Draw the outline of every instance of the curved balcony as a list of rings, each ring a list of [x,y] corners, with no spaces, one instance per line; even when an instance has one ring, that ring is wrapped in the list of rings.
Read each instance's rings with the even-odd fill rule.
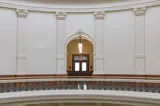
[[[1,80],[0,83],[0,104],[13,104],[22,103],[26,104],[37,103],[65,103],[80,102],[85,103],[83,102],[92,103],[101,103],[126,104],[133,105],[146,104],[150,106],[159,105],[160,103],[159,101],[160,97],[160,81],[158,80],[151,80],[129,79],[116,79],[94,78],[57,78],[53,79],[28,79],[6,80]]]
[[[100,79],[96,78],[92,79],[82,78],[76,79],[78,78],[58,78],[56,79],[47,79],[41,80],[43,79],[37,79],[19,80],[15,80],[1,81],[0,86],[1,89],[0,90],[1,93],[10,92],[28,91],[47,90],[108,90],[125,91],[144,92],[160,93],[160,85],[159,81],[143,80],[137,80],[133,79],[127,80],[120,80],[104,79]]]

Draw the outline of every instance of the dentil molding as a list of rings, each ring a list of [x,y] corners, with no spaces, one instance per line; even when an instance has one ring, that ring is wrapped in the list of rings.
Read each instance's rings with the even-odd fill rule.
[[[135,15],[138,16],[144,15],[145,13],[146,8],[144,7],[140,7],[138,8],[134,8]]]
[[[25,17],[23,18],[27,17],[28,14],[28,10],[24,9],[17,9],[16,12],[17,12],[17,16],[20,17]]]

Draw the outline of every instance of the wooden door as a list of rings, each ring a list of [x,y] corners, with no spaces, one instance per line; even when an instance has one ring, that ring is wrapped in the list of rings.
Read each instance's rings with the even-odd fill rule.
[[[89,54],[73,54],[72,57],[72,67],[73,69],[71,70],[78,72],[82,72],[89,71]]]

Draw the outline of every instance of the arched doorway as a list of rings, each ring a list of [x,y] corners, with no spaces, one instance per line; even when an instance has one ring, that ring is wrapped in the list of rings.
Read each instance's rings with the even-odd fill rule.
[[[69,76],[91,76],[93,72],[94,59],[93,58],[94,52],[93,48],[94,49],[92,42],[86,37],[82,35],[81,39],[79,36],[75,36],[73,39],[68,42],[67,47],[67,56],[66,54],[67,62],[67,72]],[[81,41],[82,46],[82,51],[79,47],[81,47],[81,46],[79,46],[79,45]]]

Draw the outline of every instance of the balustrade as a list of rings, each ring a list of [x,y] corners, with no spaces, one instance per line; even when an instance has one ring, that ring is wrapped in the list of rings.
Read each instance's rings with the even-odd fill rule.
[[[115,81],[116,80],[111,81],[107,81],[103,80],[99,81],[95,80],[95,81],[86,80],[81,81],[75,80],[63,80],[59,79],[61,80],[57,80],[53,81],[52,80],[36,81],[27,81],[27,82],[22,81],[10,82],[0,82],[0,93],[11,92],[29,91],[46,90],[108,90],[125,91],[143,92],[145,92],[160,93],[160,83],[158,82],[140,82],[134,81],[136,82],[118,81],[119,80]]]

